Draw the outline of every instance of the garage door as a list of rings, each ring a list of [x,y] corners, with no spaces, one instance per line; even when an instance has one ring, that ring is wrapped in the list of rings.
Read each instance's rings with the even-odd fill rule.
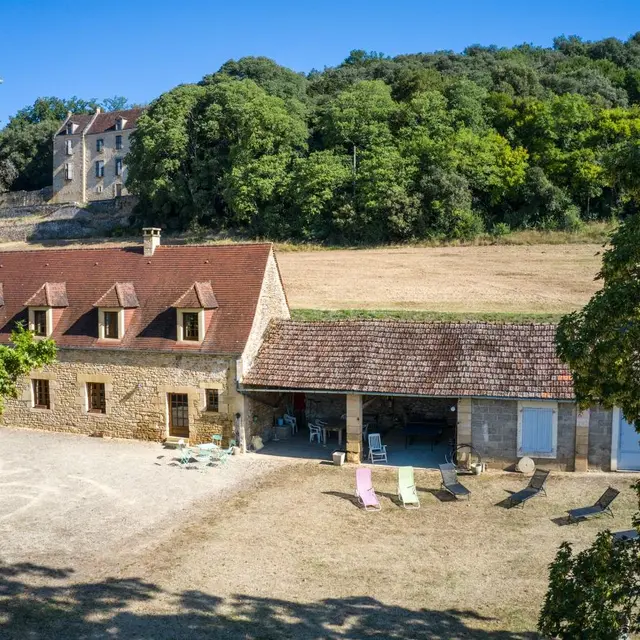
[[[620,411],[619,445],[618,450],[618,469],[625,470],[640,470],[640,435],[636,430],[634,426],[628,423]]]

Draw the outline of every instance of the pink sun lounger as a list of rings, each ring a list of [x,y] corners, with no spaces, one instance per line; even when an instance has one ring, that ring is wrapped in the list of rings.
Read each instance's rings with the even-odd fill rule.
[[[372,484],[371,471],[369,468],[360,468],[356,470],[356,496],[359,502],[366,511],[377,511],[381,510],[381,506],[375,492]]]

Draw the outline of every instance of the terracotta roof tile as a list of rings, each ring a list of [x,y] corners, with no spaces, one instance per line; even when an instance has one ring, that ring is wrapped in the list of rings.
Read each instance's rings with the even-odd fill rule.
[[[115,283],[99,300],[95,302],[93,306],[105,308],[111,307],[130,308],[135,308],[139,307],[139,303],[133,283]]]
[[[68,301],[65,283],[57,283],[45,282],[24,304],[25,307],[36,306],[59,307],[68,307]]]
[[[218,304],[210,282],[195,282],[179,299],[174,302],[173,307],[182,309],[193,308],[214,309],[218,307]]]
[[[248,387],[309,390],[325,390],[454,397],[476,396],[493,397],[574,399],[571,376],[555,353],[555,326],[539,324],[454,323],[385,321],[302,322],[278,321],[271,325],[254,365],[244,377],[243,385]]]
[[[252,325],[271,247],[268,243],[224,246],[160,246],[151,257],[144,257],[142,247],[46,250],[22,252],[0,252],[0,271],[4,287],[5,306],[0,307],[0,342],[7,343],[17,321],[25,321],[27,317],[26,301],[51,281],[65,282],[69,306],[64,309],[52,335],[60,347],[85,348],[89,347],[104,348],[98,341],[98,311],[93,305],[116,283],[132,283],[140,306],[134,310],[124,338],[120,344],[107,348],[167,350],[237,355],[243,351]],[[196,344],[176,343],[176,312],[171,305],[195,282],[210,282],[219,306],[214,310],[204,341]]]
[[[116,120],[121,117],[125,120],[122,130],[129,130],[135,128],[139,117],[144,113],[145,108],[134,108],[132,109],[108,112],[98,114],[94,122],[85,133],[88,134],[97,134],[109,131],[115,131],[116,124]]]

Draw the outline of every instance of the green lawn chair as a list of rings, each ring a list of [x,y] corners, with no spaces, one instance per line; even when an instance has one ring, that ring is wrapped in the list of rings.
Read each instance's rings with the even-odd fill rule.
[[[229,441],[229,445],[227,449],[220,449],[218,452],[218,456],[221,464],[225,464],[228,460],[229,456],[233,454],[233,450],[236,445],[236,440],[233,439]]]
[[[193,452],[185,443],[182,439],[178,441],[178,446],[180,454],[180,465],[185,469],[191,460]]]
[[[397,495],[402,504],[405,509],[416,509],[420,508],[420,504],[415,484],[413,466],[398,467],[398,482]]]

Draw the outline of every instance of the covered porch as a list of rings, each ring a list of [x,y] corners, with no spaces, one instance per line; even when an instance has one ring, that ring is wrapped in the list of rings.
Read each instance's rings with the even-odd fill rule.
[[[274,412],[271,428],[263,430],[262,438],[264,445],[259,454],[323,460],[330,460],[334,451],[345,451],[348,462],[368,462],[368,434],[379,434],[387,453],[387,461],[375,462],[384,466],[413,466],[418,468],[433,469],[444,462],[456,440],[458,412],[458,400],[454,398],[439,398],[388,394],[354,394],[308,391],[282,395],[278,411]],[[295,416],[298,429],[295,433],[284,424],[284,413]],[[321,436],[310,438],[310,424],[322,427]]]

